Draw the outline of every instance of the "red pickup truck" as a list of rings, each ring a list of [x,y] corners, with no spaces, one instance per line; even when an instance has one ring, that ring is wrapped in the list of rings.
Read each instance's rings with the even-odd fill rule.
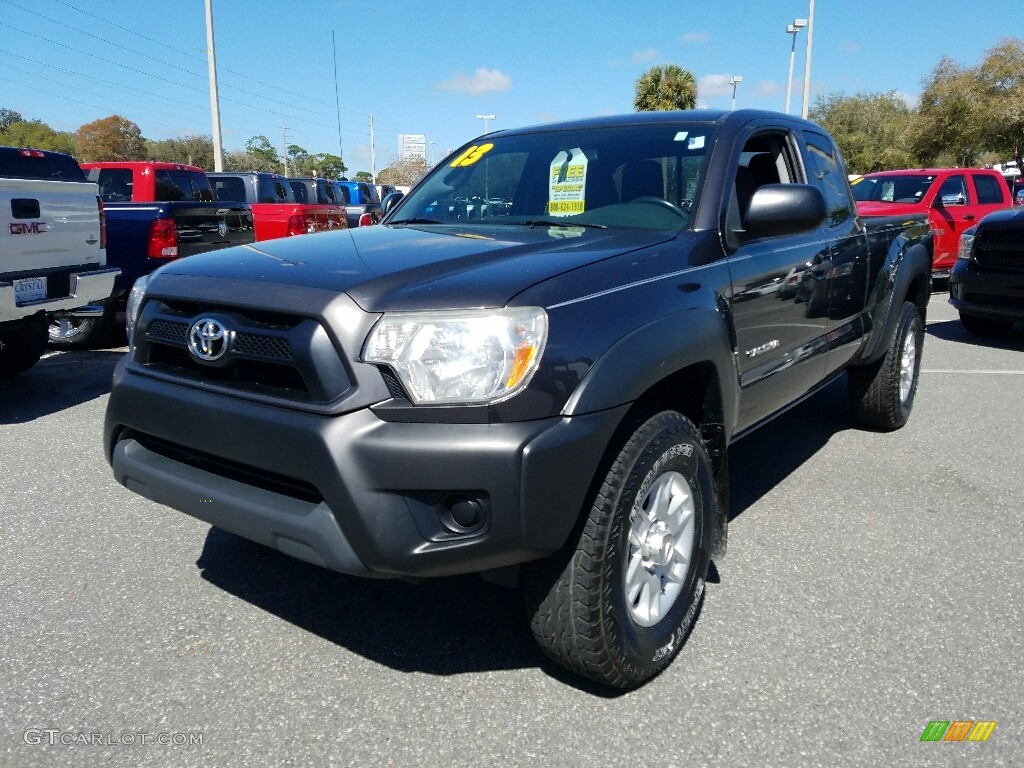
[[[851,182],[860,217],[893,216],[927,213],[934,237],[933,277],[946,278],[956,260],[961,234],[988,213],[1012,206],[1006,184],[999,172],[990,169],[967,168],[897,170],[869,173]]]
[[[247,203],[252,207],[255,229],[255,239],[259,241],[347,227],[345,207],[337,205],[298,202],[288,179],[281,175],[262,172],[212,172],[207,174],[213,186],[215,198],[220,201],[230,201]]]

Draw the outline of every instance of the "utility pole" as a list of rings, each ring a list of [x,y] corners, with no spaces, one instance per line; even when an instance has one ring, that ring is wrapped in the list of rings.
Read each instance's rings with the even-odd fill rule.
[[[284,126],[282,126],[282,148],[283,150],[282,157],[284,169],[284,176],[287,177],[288,176],[287,153],[287,145],[286,132],[287,128]]]
[[[371,159],[371,172],[374,185],[377,179],[375,160],[374,132],[373,117],[372,112],[370,115],[370,137]]]
[[[337,57],[334,31],[332,29],[332,44],[334,68],[334,73],[336,100],[337,123],[338,127],[339,157],[343,164],[342,137],[340,115],[340,101],[337,68]]]
[[[807,119],[809,111],[809,103],[812,47],[814,20],[814,10],[815,0],[810,0],[807,33],[806,56],[803,89],[803,93],[802,118]]]
[[[215,51],[212,8],[212,0],[205,0],[205,6],[210,97],[212,122],[212,136],[215,171],[219,172],[224,170],[224,162],[221,133]]]

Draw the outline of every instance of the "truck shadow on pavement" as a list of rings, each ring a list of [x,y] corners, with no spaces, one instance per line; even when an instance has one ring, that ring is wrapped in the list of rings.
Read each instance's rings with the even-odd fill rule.
[[[117,363],[125,355],[125,350],[90,350],[51,353],[27,371],[8,379],[0,380],[0,424],[12,424],[25,423],[75,406],[110,393],[113,371]]]
[[[286,556],[217,528],[211,528],[197,564],[204,580],[272,614],[366,658],[399,671],[443,675],[545,666],[546,661],[533,643],[519,592],[493,585],[476,576],[427,579],[418,584],[345,576]]]
[[[943,340],[968,344],[979,347],[1007,350],[1019,350],[1024,349],[1024,323],[1017,323],[1004,334],[996,336],[980,336],[969,333],[958,319],[943,321],[929,322],[926,327],[926,332],[930,335]]]
[[[577,678],[549,661],[534,644],[519,591],[501,588],[474,576],[427,579],[418,584],[350,577],[310,565],[214,527],[209,531],[197,564],[203,578],[217,587],[269,613],[363,657],[398,671],[445,675],[538,667],[553,678],[598,697],[613,698],[624,693]],[[732,448],[732,518],[746,510],[825,444],[834,433],[854,427],[847,413],[845,383],[842,379]],[[713,562],[708,581],[719,581]]]
[[[845,430],[859,428],[850,414],[847,401],[847,383],[844,375],[807,400],[732,445],[729,450],[730,500],[729,519],[733,520],[744,512],[796,470],[828,443],[833,436]]]

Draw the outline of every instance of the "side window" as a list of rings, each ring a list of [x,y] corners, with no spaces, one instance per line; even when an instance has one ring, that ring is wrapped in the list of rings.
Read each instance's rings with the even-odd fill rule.
[[[745,142],[740,156],[727,212],[726,240],[729,247],[737,247],[742,241],[745,228],[744,219],[754,194],[759,188],[767,184],[796,183],[800,180],[800,166],[795,156],[791,139],[787,133],[773,131],[754,135]]]
[[[304,204],[309,202],[307,188],[303,182],[295,181],[289,182],[296,201]]]
[[[827,137],[811,132],[804,133],[809,153],[809,174],[815,179],[825,195],[828,214],[827,223],[831,228],[849,220],[853,214],[853,206],[848,180],[837,151]]]
[[[160,169],[156,171],[155,178],[156,191],[155,193],[156,201],[161,202],[171,202],[184,200],[188,198],[176,184],[170,172],[165,169]]]
[[[994,177],[986,175],[974,175],[972,178],[978,204],[983,205],[994,205],[1004,204],[1004,202],[1001,185]]]
[[[937,194],[936,202],[944,206],[951,206],[966,205],[968,201],[966,186],[966,178],[962,175],[956,175],[948,178],[943,182]]]
[[[90,169],[89,179],[97,181],[101,199],[105,202],[126,202],[131,200],[133,171],[129,169]],[[93,174],[97,175],[93,179]]]
[[[213,181],[214,193],[217,200],[232,202],[246,202],[245,185],[243,179],[235,177],[216,177]]]

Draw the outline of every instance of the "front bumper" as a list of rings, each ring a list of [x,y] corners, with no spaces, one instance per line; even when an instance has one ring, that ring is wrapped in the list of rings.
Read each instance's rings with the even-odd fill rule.
[[[597,468],[626,407],[589,415],[500,424],[399,423],[380,420],[369,408],[332,416],[275,407],[168,383],[126,370],[123,360],[117,367],[106,414],[105,447],[117,481],[141,495],[289,555],[341,572],[366,576],[437,576],[488,570],[549,555],[564,543],[583,508]]]
[[[50,313],[73,310],[105,301],[112,293],[115,277],[120,273],[120,269],[112,267],[83,272],[72,272],[68,278],[69,288],[67,296],[49,297],[21,304],[16,303],[13,282],[0,282],[0,318],[7,320],[17,319],[43,312]]]
[[[972,315],[997,319],[1020,321],[1024,320],[1024,272],[1000,271],[980,268],[970,260],[959,259],[952,270],[949,281],[950,303],[959,311]]]

